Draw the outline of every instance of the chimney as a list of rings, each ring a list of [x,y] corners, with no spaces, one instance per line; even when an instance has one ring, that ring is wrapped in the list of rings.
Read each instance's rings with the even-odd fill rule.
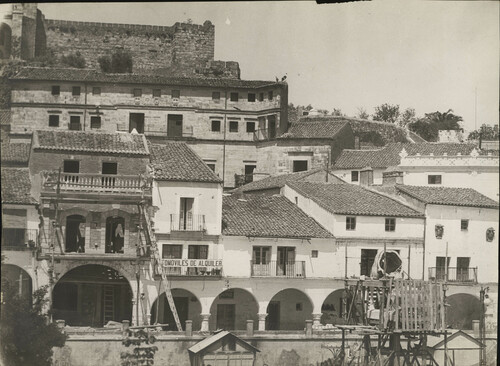
[[[357,150],[361,149],[360,146],[360,140],[359,136],[355,136],[354,139],[354,149],[359,149]]]
[[[364,167],[360,172],[359,183],[360,181],[360,186],[369,186],[373,185],[373,171],[371,167]]]
[[[383,173],[383,180],[382,185],[385,186],[393,186],[396,184],[404,184],[403,177],[403,171],[399,170],[395,167],[393,167],[384,172]]]

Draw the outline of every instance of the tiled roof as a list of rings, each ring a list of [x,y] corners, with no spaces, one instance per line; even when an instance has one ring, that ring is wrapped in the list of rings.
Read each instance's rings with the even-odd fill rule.
[[[356,185],[346,184],[319,183],[303,182],[291,182],[288,185],[299,193],[312,200],[328,211],[337,214],[353,215],[374,216],[413,217],[424,217],[421,213],[395,200]]]
[[[222,212],[223,220],[223,234],[231,236],[278,237],[285,238],[329,238],[333,236],[313,219],[306,214],[294,204],[284,197],[276,195],[272,196],[244,196],[241,199],[234,195],[223,197],[223,208]]]
[[[419,135],[415,133],[412,131],[408,131],[408,135],[411,140],[413,140],[414,143],[423,143],[427,142],[426,140]]]
[[[172,85],[177,86],[212,87],[222,88],[226,87],[251,89],[272,86],[285,85],[281,82],[253,80],[247,80],[220,78],[186,77],[172,77],[161,75],[132,74],[124,73],[120,74],[104,73],[96,70],[88,69],[64,68],[40,68],[28,67],[23,69],[11,79],[13,80],[26,80],[59,81],[91,82],[106,83],[139,84]]]
[[[448,205],[472,207],[495,208],[499,208],[499,203],[470,188],[438,187],[419,186],[399,185],[399,184],[395,186],[397,190],[427,204]]]
[[[323,176],[325,173],[325,169],[320,168],[316,168],[308,171],[296,172],[297,173],[284,174],[272,176],[256,181],[246,184],[232,191],[235,193],[240,192],[250,192],[263,190],[267,190],[275,188],[279,188],[283,187],[287,183],[293,181],[308,180],[309,177],[318,173],[323,172]],[[343,180],[329,173],[329,180],[336,183],[344,183]]]
[[[214,183],[218,183],[222,181],[203,161],[192,149],[183,142],[169,141],[163,144],[150,144],[151,158],[152,167],[154,168],[154,179],[164,181],[185,181]]]
[[[28,165],[29,157],[30,153],[31,143],[17,142],[19,143],[12,143],[7,141],[1,143],[1,160],[2,164],[17,165]]]
[[[11,113],[10,109],[0,109],[0,125],[10,125],[11,123]]]
[[[143,135],[118,132],[112,133],[73,131],[57,131],[39,130],[34,132],[33,141],[33,145],[34,149],[54,150],[87,152],[97,152],[113,154],[142,155],[149,155],[146,139]]]
[[[457,155],[459,153],[463,155],[467,155],[471,153],[474,148],[474,144],[456,143],[391,143],[380,149],[376,150],[343,150],[333,166],[334,169],[361,169],[368,166],[374,168],[385,168],[391,166],[395,166],[400,164],[401,160],[400,154],[403,147],[410,157],[417,154],[424,155],[428,155],[432,154],[436,156],[443,155],[445,152],[449,156]]]
[[[36,200],[32,197],[30,192],[31,188],[31,182],[28,168],[19,168],[3,167],[1,170],[1,198],[2,204],[36,204]]]
[[[305,138],[314,139],[324,139],[333,138],[344,128],[348,126],[348,122],[344,121],[325,121],[304,122],[300,121],[292,124],[287,132],[280,136],[279,138],[284,139]]]

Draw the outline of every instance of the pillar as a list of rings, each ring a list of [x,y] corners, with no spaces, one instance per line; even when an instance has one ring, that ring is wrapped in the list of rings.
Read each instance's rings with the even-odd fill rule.
[[[312,314],[313,320],[313,327],[317,327],[321,325],[321,322],[320,322],[322,315],[322,313],[314,313]]]
[[[200,331],[203,332],[208,332],[209,330],[209,319],[211,314],[209,313],[207,314],[200,314],[202,319],[201,323],[201,327]]]
[[[246,334],[248,337],[252,337],[254,333],[254,321],[252,320],[247,320],[246,325]]]
[[[311,320],[306,320],[306,337],[312,337],[312,327],[313,321]]]
[[[265,324],[266,318],[268,314],[266,313],[262,313],[264,314],[258,314],[258,330],[261,331],[265,331]]]
[[[124,335],[128,334],[130,323],[130,321],[128,320],[122,320],[122,331]]]
[[[186,320],[185,323],[185,334],[187,337],[191,337],[192,335],[192,320]]]

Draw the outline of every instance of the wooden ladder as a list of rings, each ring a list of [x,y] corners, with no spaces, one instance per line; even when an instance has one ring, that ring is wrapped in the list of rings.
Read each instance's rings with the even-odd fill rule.
[[[178,315],[168,279],[163,267],[155,235],[152,229],[151,221],[142,201],[139,205],[139,211],[145,222],[145,226],[144,235],[146,239],[146,243],[151,249],[152,254],[151,259],[151,264],[153,271],[156,269],[157,272],[161,277],[159,288],[159,295],[161,294],[161,285],[164,284],[166,297],[175,321],[178,331],[182,331],[182,326]],[[156,317],[156,322],[158,322],[159,314]],[[158,297],[157,301],[159,301],[159,297]],[[152,273],[153,277],[154,273]]]
[[[106,285],[104,287],[104,324],[107,324],[109,320],[110,321],[114,320],[114,290],[112,286]]]

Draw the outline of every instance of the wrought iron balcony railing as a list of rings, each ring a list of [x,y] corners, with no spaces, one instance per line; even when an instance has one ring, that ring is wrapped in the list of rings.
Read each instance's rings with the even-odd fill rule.
[[[2,239],[1,244],[2,250],[30,250],[34,249],[38,247],[39,239],[38,229],[9,228],[2,228]]]
[[[206,259],[163,259],[162,262],[163,268],[166,274],[170,276],[197,276],[222,277],[222,260]]]
[[[170,227],[171,231],[206,231],[205,220],[205,215],[181,214],[171,214],[170,221]]]
[[[444,267],[428,267],[429,275],[429,280],[434,281],[442,282],[446,281],[452,283],[477,283],[477,267],[473,268],[449,267],[447,273]]]
[[[251,277],[275,277],[298,278],[306,278],[305,261],[290,261],[286,262],[270,261],[264,264],[258,264],[251,260]]]

